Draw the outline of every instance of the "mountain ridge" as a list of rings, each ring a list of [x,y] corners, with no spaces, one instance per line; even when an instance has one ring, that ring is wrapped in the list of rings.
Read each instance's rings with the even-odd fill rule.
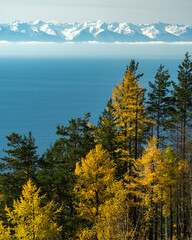
[[[108,23],[100,20],[94,21],[84,22],[66,23],[62,23],[54,21],[42,21],[40,20],[24,22],[20,20],[16,20],[11,23],[0,24],[0,41],[17,42],[23,41],[26,42],[86,42],[94,41],[99,42],[152,42],[156,41],[171,42],[187,42],[192,41],[192,26],[188,25],[178,24],[171,24],[159,22],[155,23],[147,24],[137,24],[122,22],[114,22]]]

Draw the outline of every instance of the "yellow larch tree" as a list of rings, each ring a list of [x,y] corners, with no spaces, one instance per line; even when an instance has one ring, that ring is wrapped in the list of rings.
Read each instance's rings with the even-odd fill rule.
[[[168,146],[164,155],[163,162],[159,165],[157,169],[159,173],[158,176],[158,183],[156,187],[156,190],[161,200],[161,222],[160,235],[165,235],[165,239],[173,239],[176,237],[180,240],[182,235],[185,231],[185,225],[186,213],[190,213],[190,206],[191,202],[189,200],[189,187],[188,189],[189,183],[188,179],[189,173],[189,165],[187,161],[179,158],[177,154],[173,150],[170,146]],[[163,222],[163,216],[165,219],[165,225]],[[186,224],[186,228],[189,229],[189,225]],[[164,230],[162,226],[162,225],[164,225]]]
[[[46,240],[51,239],[60,234],[61,228],[57,226],[56,220],[57,214],[60,210],[55,210],[53,202],[51,202],[44,206],[40,206],[45,195],[39,196],[41,190],[34,185],[30,179],[29,179],[27,183],[23,187],[22,194],[19,200],[14,200],[13,205],[13,209],[9,209],[7,206],[5,209],[6,210],[8,219],[13,227],[11,229],[13,239],[41,240]],[[8,230],[7,233],[8,235]]]
[[[163,159],[163,152],[159,149],[157,147],[157,140],[154,136],[149,142],[148,140],[148,147],[146,147],[142,156],[140,160],[139,161],[139,176],[137,179],[137,183],[139,187],[140,185],[140,190],[141,204],[143,209],[144,223],[144,230],[150,239],[153,239],[153,220],[155,216],[156,212],[156,205],[159,199],[158,200],[158,195],[155,190],[157,184],[158,174],[157,167],[162,163]]]
[[[102,145],[98,144],[95,148],[88,153],[84,159],[81,159],[81,162],[76,164],[75,174],[78,176],[75,188],[76,199],[75,203],[77,211],[81,217],[87,220],[92,224],[96,223],[100,210],[100,206],[109,198],[109,194],[106,190],[109,185],[111,185],[114,180],[115,174],[115,167],[114,162],[110,159],[110,155],[107,151],[102,149]],[[86,239],[85,237],[83,238],[84,235],[91,234],[88,229],[80,230],[79,236],[80,234],[82,239]]]
[[[134,227],[129,215],[130,211],[130,209],[128,199],[128,192],[124,185],[123,181],[121,180],[118,182],[113,182],[113,184],[112,185],[108,187],[107,191],[109,191],[111,195],[112,195],[110,199],[106,200],[104,204],[100,206],[100,212],[98,218],[98,220],[94,227],[96,232],[97,232],[97,236],[98,240],[108,239],[112,240],[131,239],[134,233]]]
[[[10,227],[6,227],[4,226],[2,221],[0,221],[0,240],[9,240],[13,239],[11,236],[11,231]]]
[[[145,90],[138,82],[139,76],[136,75],[137,66],[136,66],[131,62],[130,66],[125,73],[123,81],[119,81],[113,90],[113,103],[114,113],[117,129],[118,127],[118,135],[117,139],[121,144],[121,148],[118,150],[121,154],[121,158],[125,163],[125,171],[129,170],[130,171],[134,162],[138,157],[139,139],[149,121],[146,118],[144,113],[145,107],[143,103]]]

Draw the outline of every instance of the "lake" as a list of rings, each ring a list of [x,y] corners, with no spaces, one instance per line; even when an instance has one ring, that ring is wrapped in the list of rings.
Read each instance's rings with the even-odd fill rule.
[[[37,57],[29,58],[25,57],[9,56],[0,59],[0,97],[1,101],[0,106],[0,152],[2,156],[2,149],[6,147],[6,136],[14,132],[21,134],[26,134],[31,131],[36,140],[36,144],[38,147],[38,153],[43,153],[56,139],[56,126],[59,124],[66,125],[71,118],[83,117],[84,113],[90,112],[91,116],[90,123],[96,124],[100,113],[102,112],[106,105],[108,100],[112,95],[112,89],[119,80],[123,79],[123,75],[130,60],[129,56],[121,58],[102,58],[95,58],[85,57],[81,58],[57,57]],[[161,63],[168,69],[171,75],[171,80],[176,81],[178,65],[182,62],[182,59],[148,58],[143,59],[139,57],[139,68],[138,73],[144,73],[144,77],[141,79],[140,84],[146,87],[148,86],[148,81],[153,81],[157,69]]]

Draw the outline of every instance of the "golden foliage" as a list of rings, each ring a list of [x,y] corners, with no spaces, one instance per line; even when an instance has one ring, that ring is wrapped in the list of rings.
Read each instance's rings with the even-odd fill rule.
[[[3,226],[3,222],[1,220],[0,222],[0,240],[9,240],[13,239],[11,236],[11,231],[9,227],[5,228],[7,227]]]
[[[78,178],[75,188],[75,192],[77,197],[76,207],[80,215],[91,222],[95,222],[95,218],[98,214],[100,204],[104,203],[108,196],[108,194],[105,189],[112,183],[114,179],[115,169],[113,161],[110,160],[110,157],[107,151],[103,150],[101,145],[97,145],[95,148],[88,153],[85,159],[81,159],[81,162],[76,164],[75,174],[79,177]]]
[[[31,180],[28,180],[27,184],[23,186],[22,194],[19,200],[15,200],[13,204],[13,211],[7,207],[4,209],[7,211],[7,215],[8,219],[14,227],[12,229],[14,233],[14,237],[19,240],[20,239],[28,239],[26,240],[35,239],[39,240],[44,239],[49,239],[54,236],[58,235],[61,230],[61,228],[57,226],[56,220],[57,214],[60,210],[55,211],[55,208],[52,201],[43,207],[41,205],[42,200],[46,195],[39,197],[40,190],[33,184]]]
[[[97,232],[97,236],[98,240],[109,239],[113,240],[128,239],[132,236],[134,230],[133,227],[132,223],[129,217],[129,205],[127,199],[128,192],[124,186],[123,181],[118,181],[120,182],[113,182],[113,184],[112,185],[108,187],[107,191],[111,192],[112,197],[108,200],[106,200],[104,204],[100,206],[100,212],[97,223],[96,223],[94,227],[96,232]]]
[[[140,85],[139,85],[134,73],[129,70],[124,74],[124,80],[117,83],[120,85],[116,86],[115,85],[115,89],[113,89],[113,106],[115,111],[114,112],[115,117],[117,126],[125,132],[126,129],[126,133],[127,134],[125,134],[121,133],[121,138],[126,137],[126,135],[130,136],[135,137],[135,125],[137,120],[137,126],[138,130],[137,134],[140,135],[142,132],[142,126],[146,124],[147,120],[142,112],[146,109],[143,103],[144,95],[144,88]]]

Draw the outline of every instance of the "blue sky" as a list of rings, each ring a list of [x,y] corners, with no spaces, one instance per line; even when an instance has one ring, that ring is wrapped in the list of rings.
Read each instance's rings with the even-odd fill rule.
[[[100,19],[109,22],[113,21],[139,23],[151,23],[159,21],[170,23],[176,23],[192,25],[192,16],[191,12],[192,6],[192,0],[0,0],[0,22],[6,23],[15,20],[29,21],[30,20],[37,20],[41,19],[46,21],[53,20],[61,22],[78,22],[95,20]]]

